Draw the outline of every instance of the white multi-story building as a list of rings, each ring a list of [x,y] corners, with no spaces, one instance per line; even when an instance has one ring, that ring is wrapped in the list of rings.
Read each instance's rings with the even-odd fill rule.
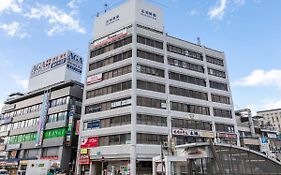
[[[234,113],[229,81],[224,53],[201,45],[192,43],[170,36],[164,32],[162,10],[142,0],[129,0],[129,1],[110,11],[97,17],[94,26],[94,38],[89,45],[89,53],[86,83],[84,91],[82,115],[80,125],[80,132],[77,173],[89,171],[93,174],[99,174],[103,170],[108,172],[119,171],[124,174],[148,174],[152,174],[152,157],[160,154],[160,143],[175,140],[177,145],[187,143],[204,142],[210,139],[217,142],[237,144],[237,128]]]

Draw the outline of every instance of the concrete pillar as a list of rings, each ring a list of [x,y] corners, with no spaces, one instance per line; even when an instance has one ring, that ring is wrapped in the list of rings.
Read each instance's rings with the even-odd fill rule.
[[[152,165],[153,175],[156,175],[156,164],[155,160],[153,160]]]
[[[136,90],[137,86],[136,75],[137,70],[136,66],[137,66],[136,60],[137,54],[136,45],[137,43],[136,24],[135,22],[133,26],[132,39],[132,94],[131,99],[132,97],[131,112],[131,140],[130,159],[130,174],[135,175],[136,175],[136,158],[137,160],[136,151],[137,140],[136,125],[137,121],[136,106],[137,106],[136,103],[137,100],[136,95]]]
[[[166,175],[170,175],[171,173],[170,160],[169,161],[168,157],[166,157],[164,162],[165,162],[164,166],[165,164],[165,173]]]
[[[90,175],[97,175],[95,174],[96,170],[96,165],[92,162],[90,162]]]

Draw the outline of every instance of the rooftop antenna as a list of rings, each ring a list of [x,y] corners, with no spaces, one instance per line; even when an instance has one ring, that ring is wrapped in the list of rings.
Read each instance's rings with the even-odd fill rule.
[[[197,37],[197,45],[201,45],[201,41],[200,37]]]
[[[108,4],[106,3],[104,4],[105,10],[104,12],[106,13],[108,10]]]

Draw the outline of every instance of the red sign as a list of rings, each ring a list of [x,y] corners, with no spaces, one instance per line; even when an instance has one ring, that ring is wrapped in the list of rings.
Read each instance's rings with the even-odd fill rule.
[[[89,154],[82,154],[81,156],[80,154],[79,163],[80,165],[85,164],[90,164],[90,158]]]
[[[88,85],[98,82],[102,81],[102,73],[101,73],[87,77],[87,81],[86,79],[87,85]]]
[[[81,146],[81,148],[85,148],[96,147],[98,146],[98,137],[92,137],[90,138],[86,138],[82,139]]]
[[[95,48],[99,46],[103,45],[116,40],[122,37],[127,35],[127,29],[122,29],[124,30],[119,31],[108,36],[98,40],[93,43],[93,47]]]
[[[43,156],[45,157],[41,157],[41,159],[48,160],[58,160],[58,156]]]
[[[237,135],[235,134],[219,133],[219,137],[224,138],[228,138],[233,139],[237,138]]]

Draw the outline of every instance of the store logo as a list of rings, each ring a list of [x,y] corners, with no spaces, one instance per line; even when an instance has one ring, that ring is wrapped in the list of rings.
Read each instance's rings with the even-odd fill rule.
[[[69,53],[71,54],[68,56],[69,59],[79,63],[82,64],[83,63],[83,59],[77,55],[73,53]]]
[[[141,10],[141,15],[145,16],[152,19],[157,20],[157,16],[155,12],[154,14],[153,12],[142,9]]]
[[[117,15],[107,20],[106,21],[106,25],[109,25],[117,21],[119,21],[119,15]]]

